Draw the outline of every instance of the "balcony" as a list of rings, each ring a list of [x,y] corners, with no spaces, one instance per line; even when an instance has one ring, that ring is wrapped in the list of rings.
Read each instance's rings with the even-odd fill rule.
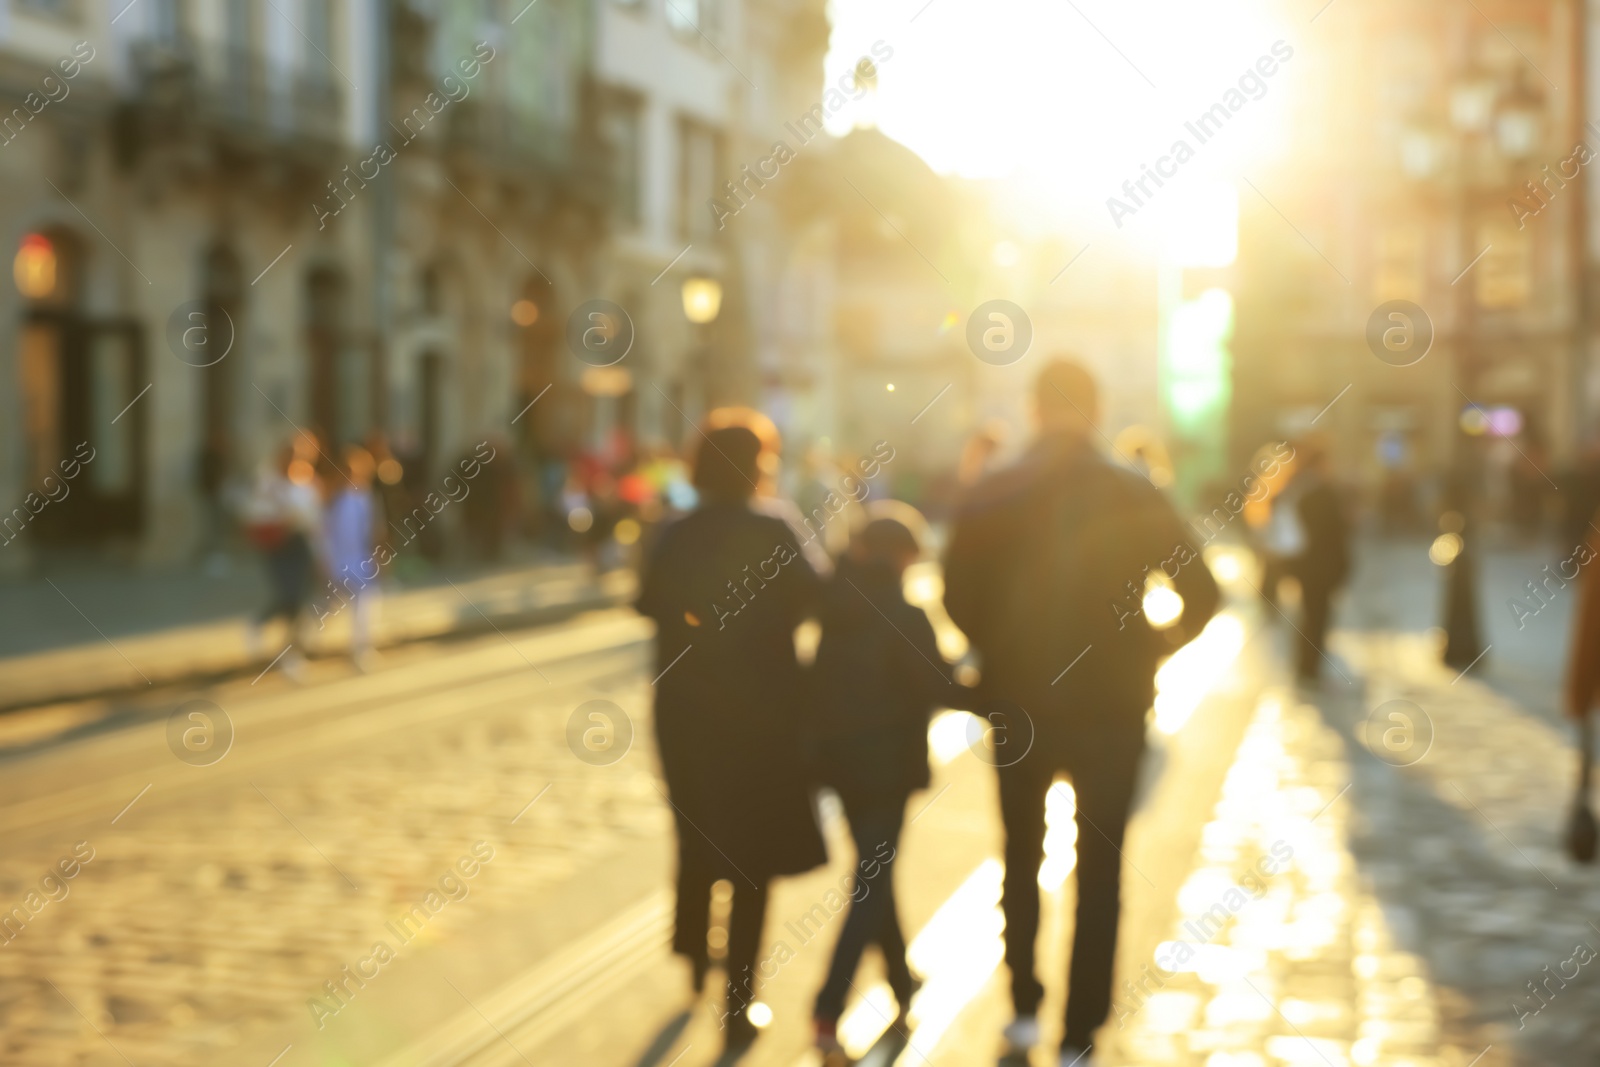
[[[269,68],[258,53],[245,47],[199,47],[190,39],[173,42],[140,41],[131,47],[132,90],[127,105],[141,140],[164,139],[202,131],[225,140],[235,147],[281,150],[299,147],[320,151],[343,142],[344,95],[339,84],[326,75]]]
[[[575,127],[554,124],[533,113],[490,100],[468,98],[450,105],[446,114],[442,150],[452,161],[486,167],[520,179],[545,183],[579,202],[604,205],[608,194],[606,153],[599,139],[582,135]]]

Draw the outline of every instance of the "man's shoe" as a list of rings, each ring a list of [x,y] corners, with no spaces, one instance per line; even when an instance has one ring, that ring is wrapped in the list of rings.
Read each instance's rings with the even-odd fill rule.
[[[1008,1053],[1025,1054],[1040,1042],[1040,1027],[1036,1015],[1018,1015],[1003,1029],[1003,1037],[1008,1047]]]
[[[1096,1061],[1090,1054],[1091,1047],[1086,1049],[1071,1045],[1063,1045],[1060,1052],[1059,1063],[1060,1067],[1095,1067]]]

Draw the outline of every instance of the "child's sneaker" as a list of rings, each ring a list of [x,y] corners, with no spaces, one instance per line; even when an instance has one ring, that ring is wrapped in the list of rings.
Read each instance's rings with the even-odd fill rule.
[[[815,1037],[814,1045],[822,1055],[822,1067],[847,1067],[850,1061],[837,1036],[837,1020],[818,1018],[813,1021]]]
[[[903,996],[898,992],[894,993],[899,1007],[893,1026],[898,1030],[904,1031],[909,1029],[909,1020],[912,1001],[923,986],[923,980],[912,977],[908,988]]]

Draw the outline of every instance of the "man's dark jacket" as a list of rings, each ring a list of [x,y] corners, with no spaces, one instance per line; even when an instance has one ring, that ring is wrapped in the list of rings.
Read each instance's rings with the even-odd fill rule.
[[[1140,474],[1108,463],[1093,448],[1066,437],[1044,437],[1014,466],[996,473],[964,494],[957,511],[945,562],[945,608],[980,655],[982,698],[1017,702],[1045,727],[1067,730],[1102,715],[1142,716],[1153,700],[1155,672],[1162,658],[1198,634],[1219,606],[1218,588],[1182,522],[1164,496]],[[1141,605],[1147,573],[1164,569],[1185,605],[1181,618],[1167,630],[1156,630],[1146,622]]]

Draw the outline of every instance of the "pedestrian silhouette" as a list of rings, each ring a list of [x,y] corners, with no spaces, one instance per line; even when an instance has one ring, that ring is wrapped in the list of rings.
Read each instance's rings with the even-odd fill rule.
[[[902,591],[903,573],[922,551],[912,527],[924,525],[910,505],[898,505],[899,518],[875,517],[856,535],[826,589],[820,613],[821,634],[811,675],[812,711],[808,721],[818,781],[834,789],[842,802],[857,853],[850,907],[814,1010],[815,1041],[827,1064],[841,1056],[836,1027],[860,959],[869,942],[878,944],[903,1021],[917,985],[906,961],[906,947],[895,902],[893,876],[908,797],[930,783],[927,734],[930,715],[937,707],[968,707],[967,690],[953,682],[951,668],[942,657],[926,613],[906,601]]]
[[[1351,564],[1350,531],[1341,496],[1331,477],[1326,443],[1314,434],[1299,441],[1296,450],[1297,466],[1289,484],[1275,502],[1275,507],[1292,508],[1304,533],[1299,551],[1289,562],[1288,572],[1300,582],[1301,597],[1300,641],[1296,658],[1296,677],[1303,682],[1315,682],[1320,676],[1334,596],[1347,578]]]
[[[1061,1062],[1086,1067],[1094,1033],[1109,1013],[1120,903],[1121,846],[1144,743],[1146,713],[1153,700],[1155,672],[1161,657],[1199,634],[1220,600],[1216,584],[1168,501],[1141,475],[1107,461],[1096,449],[1098,398],[1094,379],[1078,363],[1058,358],[1041,372],[1034,393],[1037,438],[1019,462],[970,487],[958,506],[945,564],[945,605],[952,620],[967,634],[981,662],[980,698],[1004,703],[1033,726],[1035,740],[1025,756],[997,767],[1005,837],[1003,899],[1006,952],[1015,1017],[1004,1032],[1011,1054],[1023,1054],[1040,1040],[1037,1013],[1044,991],[1034,969],[1046,797],[1058,773],[1070,777],[1077,798],[1077,906]],[[1160,630],[1145,618],[1142,605],[1146,582],[1159,571],[1182,600],[1181,614]]]
[[[756,1034],[747,1012],[762,973],[757,961],[771,878],[806,871],[827,861],[800,753],[801,674],[793,643],[793,629],[813,608],[818,582],[786,522],[752,511],[761,442],[747,427],[732,426],[706,432],[694,463],[694,482],[701,500],[696,510],[664,528],[644,569],[637,609],[657,622],[655,726],[667,795],[674,809],[678,846],[677,905],[673,950],[689,959],[697,993],[709,968],[709,907],[713,883],[725,879],[734,886],[725,959],[727,998],[719,1019],[730,1051],[750,1045]]]

